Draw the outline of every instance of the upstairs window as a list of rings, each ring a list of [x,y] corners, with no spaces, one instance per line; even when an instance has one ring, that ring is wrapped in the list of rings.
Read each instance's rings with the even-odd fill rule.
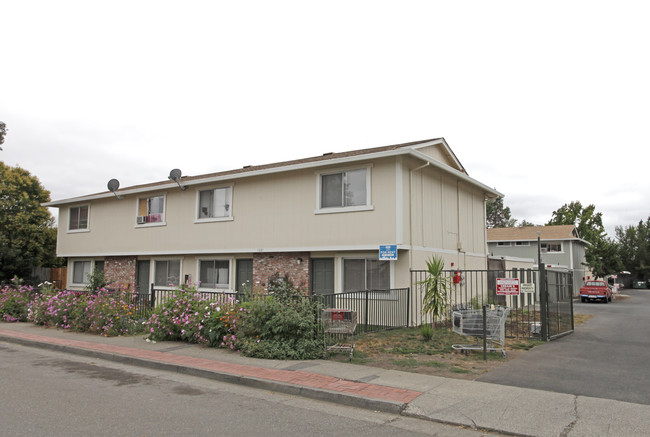
[[[558,252],[562,252],[562,244],[560,243],[541,243],[541,252],[546,253]]]
[[[229,218],[232,216],[232,187],[225,187],[221,188],[206,190],[202,190],[198,192],[198,202],[197,220],[204,221],[211,221]]]
[[[69,225],[68,229],[71,231],[77,231],[88,230],[89,220],[89,206],[85,204],[84,206],[72,207],[69,210]]]
[[[369,167],[332,172],[318,174],[318,201],[316,213],[324,213],[354,211],[373,210],[370,201],[371,197],[370,192],[370,172],[371,166],[367,166]]]
[[[138,213],[136,222],[138,225],[155,224],[163,224],[165,221],[165,196],[154,196],[152,197],[140,198],[138,202]]]

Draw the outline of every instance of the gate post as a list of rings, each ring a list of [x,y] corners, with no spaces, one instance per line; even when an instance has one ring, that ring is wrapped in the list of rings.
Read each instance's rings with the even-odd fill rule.
[[[543,341],[548,341],[548,326],[549,322],[548,313],[548,289],[546,269],[544,264],[539,263],[539,267],[540,299],[540,307],[541,329],[541,337]]]
[[[152,310],[154,309],[155,305],[155,296],[154,283],[151,283],[150,290],[150,305]]]

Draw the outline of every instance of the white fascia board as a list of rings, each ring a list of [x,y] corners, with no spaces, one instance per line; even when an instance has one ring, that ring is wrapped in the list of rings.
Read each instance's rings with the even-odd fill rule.
[[[181,180],[184,186],[199,185],[265,175],[319,167],[342,165],[349,163],[360,161],[365,161],[400,155],[406,155],[414,152],[413,146],[379,152],[304,163],[251,171],[242,173],[227,174],[218,176],[199,178],[188,181]],[[102,193],[48,202],[41,205],[48,207],[54,207],[93,200],[115,197],[111,191]],[[152,186],[131,189],[127,188],[115,192],[121,196],[166,190],[177,188],[177,184],[173,182],[162,182],[161,184]],[[437,140],[419,144],[416,147],[422,147],[441,143]],[[419,155],[424,156],[426,161],[430,159],[421,153],[416,152]]]
[[[496,256],[490,256],[487,258],[491,259],[500,260],[504,260],[514,262],[525,262],[536,263],[537,261],[536,259],[530,258],[524,258],[508,256],[498,256],[494,255]]]
[[[481,189],[493,198],[504,197],[504,195],[498,191],[497,191],[457,170],[442,163],[414,149],[407,149],[409,154],[417,158],[429,163],[433,166],[456,177],[461,180],[477,187]]]
[[[146,251],[146,250],[134,252],[98,252],[76,253],[56,253],[60,257],[72,257],[76,258],[83,257],[131,256],[159,256],[163,255],[168,256],[220,254],[263,253],[281,253],[304,252],[351,252],[349,251],[361,252],[376,251],[378,254],[380,243],[373,245],[335,246],[295,247],[246,248],[236,249],[173,250],[163,251]],[[409,250],[409,245],[397,245],[398,250]]]

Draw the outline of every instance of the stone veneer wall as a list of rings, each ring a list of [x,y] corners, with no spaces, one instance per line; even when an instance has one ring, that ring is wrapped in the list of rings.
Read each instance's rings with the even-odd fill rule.
[[[302,289],[307,294],[310,286],[310,252],[297,252],[295,253],[265,253],[253,255],[253,278],[254,290],[259,290],[268,291],[268,280],[277,273],[282,277],[287,275],[295,287]]]
[[[104,274],[105,278],[108,280],[111,287],[126,286],[131,290],[135,290],[136,282],[136,256],[116,256],[114,257],[105,257]]]

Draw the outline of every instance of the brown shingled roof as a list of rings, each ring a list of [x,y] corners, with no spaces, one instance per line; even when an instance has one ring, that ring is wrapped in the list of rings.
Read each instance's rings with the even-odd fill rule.
[[[438,141],[443,138],[438,138],[393,145],[362,149],[336,153],[326,153],[322,155],[294,160],[258,165],[250,165],[237,169],[193,176],[183,176],[180,182],[186,182],[200,179],[204,179],[221,176],[236,175],[257,171],[310,163],[314,162],[325,161],[369,154],[379,153],[416,145],[433,141]],[[127,189],[136,189],[156,186],[165,183],[169,183],[169,179],[155,182],[120,188],[120,191]]]
[[[540,236],[541,240],[558,240],[579,239],[575,225],[555,225],[551,226],[510,227],[502,228],[493,228],[487,229],[487,241],[528,241],[537,240],[538,236],[538,232],[542,232]]]

